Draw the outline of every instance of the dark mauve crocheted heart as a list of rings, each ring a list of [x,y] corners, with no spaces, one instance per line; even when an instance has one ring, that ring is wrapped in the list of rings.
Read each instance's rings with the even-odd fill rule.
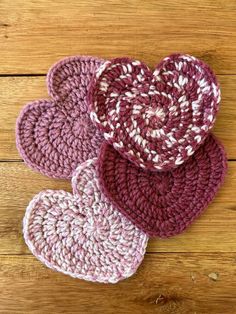
[[[48,176],[56,178],[70,178],[78,164],[97,156],[103,137],[101,133],[94,125],[89,118],[87,102],[86,98],[89,84],[95,71],[104,61],[93,57],[81,57],[69,57],[59,62],[51,68],[47,76],[48,91],[53,100],[40,100],[32,102],[26,105],[21,112],[18,118],[16,128],[16,140],[18,151],[28,166]]]
[[[98,166],[98,174],[102,190],[106,196],[114,205],[118,209],[138,227],[150,236],[169,237],[180,233],[196,219],[212,200],[224,178],[226,170],[226,158],[224,149],[215,138],[213,135],[209,135],[200,148],[182,165],[170,171],[155,172],[141,169],[120,155],[111,145],[104,143],[101,148]]]
[[[95,73],[88,95],[88,99],[90,106],[91,118],[103,132],[106,140],[125,157],[140,167],[152,170],[168,170],[176,167],[183,163],[194,153],[203,142],[207,136],[214,123],[220,99],[220,91],[218,83],[212,71],[206,64],[192,56],[187,55],[173,54],[162,61],[153,72],[143,63],[126,58],[120,58],[105,62]]]

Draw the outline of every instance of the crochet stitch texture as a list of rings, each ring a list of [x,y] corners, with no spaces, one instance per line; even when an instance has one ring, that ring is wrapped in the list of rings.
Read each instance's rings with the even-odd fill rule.
[[[141,262],[145,253],[148,237],[113,207],[105,197],[100,192],[97,184],[96,159],[92,159],[80,165],[75,172],[72,179],[74,191],[80,192],[73,195],[62,190],[58,191],[47,190],[41,192],[33,198],[26,210],[24,221],[24,234],[25,240],[29,248],[36,257],[48,267],[73,277],[93,281],[108,283],[113,283],[126,278],[134,274]]]
[[[91,118],[103,133],[106,140],[123,156],[140,167],[152,170],[167,170],[175,168],[185,162],[199,147],[203,143],[214,123],[220,99],[220,89],[215,76],[207,65],[194,57],[187,55],[174,54],[162,60],[153,73],[146,65],[140,62],[126,58],[119,58],[107,61],[97,69],[88,93],[88,98]]]
[[[89,84],[95,71],[104,61],[93,57],[69,57],[55,64],[49,71],[47,77],[47,82],[48,92],[53,100],[37,100],[26,105],[21,112],[16,125],[16,140],[18,151],[28,166],[48,176],[55,178],[71,178],[73,172],[78,164],[97,156],[101,144],[103,140],[103,136],[91,122],[88,112],[88,108],[86,98]]]
[[[92,57],[79,56],[66,58],[53,66],[49,71],[47,77],[47,86],[50,99],[34,101],[26,105],[21,112],[16,125],[16,141],[19,152],[29,167],[53,178],[71,178],[73,194],[60,190],[43,190],[33,198],[27,207],[23,223],[23,231],[26,244],[35,256],[48,267],[76,278],[105,283],[115,283],[134,274],[141,263],[143,259],[149,237],[171,237],[184,231],[201,213],[213,199],[224,178],[226,171],[226,156],[223,147],[213,135],[209,133],[214,124],[220,101],[220,92],[219,85],[213,72],[205,63],[189,55],[175,54],[163,59],[153,72],[143,63],[127,58],[118,58],[108,61]]]
[[[99,158],[99,165],[98,170],[101,187],[104,193],[114,206],[138,227],[150,236],[169,237],[176,235],[184,231],[199,215],[213,199],[224,178],[226,170],[226,158],[224,150],[220,143],[210,134],[200,148],[182,165],[170,171],[157,172],[144,170],[135,166],[135,165],[120,155],[111,145],[104,143],[102,146]]]

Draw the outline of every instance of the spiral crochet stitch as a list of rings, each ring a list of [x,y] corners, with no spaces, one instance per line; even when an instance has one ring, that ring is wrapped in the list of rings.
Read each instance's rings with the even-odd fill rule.
[[[47,82],[48,92],[53,100],[37,100],[26,105],[21,112],[17,120],[16,129],[16,141],[18,150],[27,165],[33,169],[53,178],[71,178],[73,172],[79,163],[83,162],[90,158],[97,157],[98,152],[103,139],[102,135],[91,122],[89,117],[86,96],[91,79],[96,69],[105,61],[92,57],[70,57],[63,60],[54,65],[49,71],[47,77]]]
[[[203,143],[214,123],[220,100],[220,90],[217,80],[210,68],[203,62],[189,55],[174,54],[162,60],[153,73],[146,65],[140,62],[126,58],[119,58],[107,61],[97,69],[88,93],[88,98],[91,118],[104,134],[105,139],[123,156],[140,167],[151,170],[169,170],[183,164],[199,147]]]
[[[224,178],[226,170],[226,158],[223,146],[210,134],[200,148],[182,165],[170,171],[157,172],[144,170],[135,166],[135,165],[120,155],[111,145],[104,143],[101,148],[99,159],[98,171],[101,187],[104,193],[117,209],[119,210],[138,227],[150,236],[169,237],[173,236],[182,232],[193,222],[212,200]]]
[[[47,190],[41,192],[33,198],[28,207],[24,219],[24,238],[29,248],[36,257],[48,267],[73,277],[92,281],[108,283],[115,283],[134,274],[141,262],[145,253],[148,237],[128,220],[108,202],[105,197],[101,195],[97,185],[97,175],[95,167],[95,158],[84,163],[75,171],[75,175],[72,179],[74,189],[79,191],[78,195],[73,195],[62,190],[58,191]]]

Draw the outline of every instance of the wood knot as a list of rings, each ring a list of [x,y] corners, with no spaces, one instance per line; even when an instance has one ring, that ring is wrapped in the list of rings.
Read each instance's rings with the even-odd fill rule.
[[[155,304],[165,304],[166,303],[166,299],[164,295],[160,294],[155,301]]]

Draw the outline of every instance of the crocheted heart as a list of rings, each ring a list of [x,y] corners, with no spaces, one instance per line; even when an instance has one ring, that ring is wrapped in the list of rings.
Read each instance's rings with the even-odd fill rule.
[[[214,123],[220,99],[220,92],[218,83],[210,68],[204,63],[194,57],[187,55],[174,54],[166,58],[158,65],[153,73],[144,63],[126,58],[120,58],[105,62],[96,72],[88,94],[88,100],[90,104],[91,118],[103,132],[105,139],[115,147],[120,153],[138,166],[151,170],[167,170],[177,167],[190,157],[204,141]]]
[[[28,166],[48,176],[56,178],[70,178],[74,169],[76,168],[78,164],[90,158],[96,157],[103,139],[102,135],[91,122],[88,112],[86,97],[91,78],[95,71],[104,61],[91,57],[71,57],[63,60],[58,63],[51,68],[47,77],[48,91],[53,100],[39,100],[28,104],[23,108],[17,121],[16,130],[16,140],[18,151]]]
[[[191,158],[182,165],[170,171],[155,172],[141,169],[123,157],[110,145],[104,143],[101,148],[98,170],[101,188],[106,196],[113,204],[117,208],[138,227],[150,236],[169,237],[181,233],[186,227],[192,223],[213,199],[224,177],[226,170],[226,156],[223,148],[213,136],[209,135],[202,146],[199,148]]]
[[[135,273],[143,258],[145,253],[148,237],[128,220],[107,201],[98,191],[95,167],[93,160],[83,165],[76,171],[76,175],[79,181],[77,186],[76,179],[73,179],[74,189],[79,186],[80,195],[73,195],[64,191],[55,191],[49,190],[41,192],[33,198],[26,211],[24,222],[24,234],[25,240],[29,248],[36,257],[48,267],[73,277],[87,280],[108,283],[114,283],[120,280],[127,278]],[[86,181],[85,175],[90,178],[91,182]],[[93,198],[91,192],[92,187],[95,193]]]

